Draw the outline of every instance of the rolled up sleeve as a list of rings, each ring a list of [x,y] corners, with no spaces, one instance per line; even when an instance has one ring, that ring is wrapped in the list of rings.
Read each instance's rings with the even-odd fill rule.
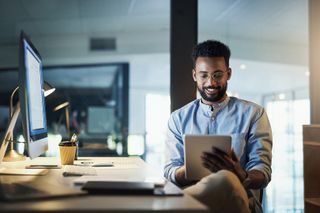
[[[250,131],[248,144],[247,149],[248,147],[248,161],[246,165],[246,170],[258,170],[263,173],[265,177],[265,181],[262,187],[266,187],[271,180],[271,176],[272,170],[271,171],[272,148],[272,133],[270,124],[266,113],[263,108],[258,115],[256,119],[252,124]]]
[[[183,142],[181,136],[181,135],[178,130],[176,123],[174,119],[174,115],[172,115],[169,120],[168,123],[168,127],[166,139],[166,154],[164,172],[164,177],[168,179],[170,181],[176,184],[177,184],[175,177],[175,173],[178,168],[184,165]]]

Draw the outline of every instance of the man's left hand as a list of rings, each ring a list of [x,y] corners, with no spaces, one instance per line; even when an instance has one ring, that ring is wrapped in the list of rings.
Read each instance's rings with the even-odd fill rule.
[[[210,152],[203,152],[202,157],[201,155],[203,166],[208,169],[212,172],[217,172],[221,170],[228,170],[232,172],[237,175],[241,182],[246,178],[248,174],[247,173],[241,166],[239,161],[236,156],[233,150],[232,149],[230,154],[228,154],[214,147],[212,147],[212,151]]]

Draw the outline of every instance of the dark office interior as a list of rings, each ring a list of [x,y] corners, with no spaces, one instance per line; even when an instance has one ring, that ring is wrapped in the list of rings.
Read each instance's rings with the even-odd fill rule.
[[[79,138],[79,157],[95,156],[99,157],[114,156],[138,156],[157,169],[163,169],[165,149],[164,143],[168,118],[170,113],[198,97],[192,74],[191,50],[196,43],[210,39],[216,39],[228,44],[232,52],[229,66],[233,69],[232,78],[228,86],[228,95],[250,100],[264,107],[268,113],[273,133],[273,143],[272,180],[265,190],[263,201],[264,212],[305,212],[305,198],[310,195],[320,197],[320,189],[309,192],[309,185],[303,182],[310,179],[314,188],[320,185],[314,181],[313,173],[305,172],[309,176],[304,175],[304,143],[307,139],[303,131],[303,125],[320,124],[319,70],[320,38],[320,4],[315,0],[263,0],[259,1],[247,0],[189,0],[185,1],[167,0],[43,0],[0,0],[0,135],[2,139],[9,119],[10,96],[18,83],[19,56],[18,51],[20,30],[24,31],[38,48],[43,60],[43,79],[57,89],[54,93],[46,98],[46,110],[49,140],[49,150],[44,156],[59,156],[57,146],[60,141],[68,138],[71,133],[77,133]],[[18,120],[14,133],[14,140],[22,141],[22,127]],[[25,152],[23,144],[18,142],[14,147],[21,153]],[[307,149],[308,155],[316,155],[316,148]],[[307,158],[314,165],[320,165],[317,159]],[[18,94],[12,98],[14,105],[18,100]]]

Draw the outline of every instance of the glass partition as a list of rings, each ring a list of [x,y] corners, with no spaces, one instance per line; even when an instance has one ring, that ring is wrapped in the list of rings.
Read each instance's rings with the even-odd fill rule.
[[[49,136],[49,148],[48,155],[54,155],[58,154],[57,150],[60,140],[68,140],[73,133],[78,134],[79,140],[79,156],[99,156],[122,155],[127,155],[128,117],[128,64],[124,63],[106,64],[84,65],[70,66],[48,67],[44,67],[44,80],[50,83],[57,90],[46,99],[47,117],[47,121]],[[0,79],[5,79],[2,75],[15,76],[16,70],[0,72]],[[8,97],[12,89],[11,87],[1,88],[4,97]],[[9,105],[8,99],[1,106],[4,116]],[[10,82],[6,85],[14,85],[19,79],[12,77]],[[15,136],[17,141],[21,134],[18,126]],[[3,116],[4,120],[0,124],[6,126],[5,117]],[[1,129],[6,128],[2,126]]]

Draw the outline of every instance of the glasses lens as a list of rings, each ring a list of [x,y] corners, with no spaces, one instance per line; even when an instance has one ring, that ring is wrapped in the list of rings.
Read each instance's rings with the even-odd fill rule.
[[[207,81],[211,76],[211,80],[212,79],[216,81],[220,81],[223,78],[224,74],[225,73],[221,71],[217,71],[217,72],[212,73],[214,74],[202,73],[198,73],[198,76],[201,81]]]
[[[220,72],[217,72],[213,73],[212,78],[213,76],[213,79],[217,81],[221,80],[224,75],[224,73],[219,71]]]
[[[206,73],[202,73],[198,74],[198,75],[201,81],[207,81],[210,76],[211,75],[209,75]]]

